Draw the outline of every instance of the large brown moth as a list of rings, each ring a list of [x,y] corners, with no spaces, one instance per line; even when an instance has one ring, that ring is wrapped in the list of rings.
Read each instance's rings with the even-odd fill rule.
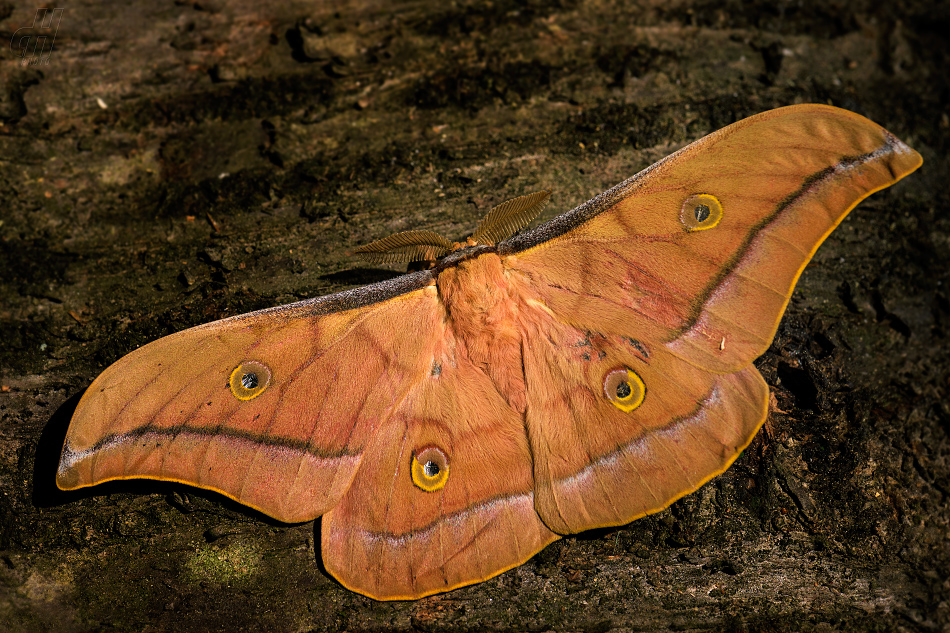
[[[803,105],[772,110],[735,123],[697,141],[582,205],[535,228],[515,234],[545,202],[546,193],[518,199],[489,215],[468,243],[452,245],[434,234],[397,236],[363,250],[379,260],[429,258],[433,267],[362,288],[233,317],[182,331],[136,349],[103,372],[82,397],[68,430],[56,479],[68,491],[116,479],[147,478],[181,482],[218,492],[282,521],[299,522],[322,516],[322,552],[326,569],[348,588],[378,599],[416,598],[484,580],[522,563],[561,535],[623,524],[666,507],[727,469],[760,428],[767,415],[768,387],[752,363],[771,343],[796,281],[819,245],[859,201],[919,168],[922,157],[881,127],[856,114],[827,106]]]

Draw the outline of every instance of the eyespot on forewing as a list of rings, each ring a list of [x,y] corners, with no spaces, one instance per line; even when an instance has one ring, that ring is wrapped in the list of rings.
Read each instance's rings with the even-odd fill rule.
[[[723,208],[721,202],[714,196],[707,194],[699,194],[688,197],[683,203],[680,214],[681,221],[689,232],[709,229],[715,227],[723,217]]]
[[[272,376],[269,368],[261,362],[255,361],[244,361],[233,370],[229,379],[229,386],[233,395],[240,400],[244,401],[253,399],[262,393],[269,385]]]

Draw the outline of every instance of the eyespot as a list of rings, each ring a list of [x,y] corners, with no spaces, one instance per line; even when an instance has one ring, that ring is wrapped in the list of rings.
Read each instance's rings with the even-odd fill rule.
[[[722,218],[723,212],[722,203],[715,197],[708,194],[698,194],[689,197],[684,201],[681,211],[680,218],[682,222],[689,231],[705,230],[715,227]]]
[[[261,394],[268,386],[271,379],[271,372],[267,366],[257,361],[245,361],[237,366],[232,372],[229,379],[229,386],[233,395],[240,400],[244,401],[252,399]]]
[[[411,475],[413,483],[423,491],[432,492],[439,490],[445,485],[449,475],[449,469],[448,458],[442,450],[434,446],[428,446],[414,452],[411,465]]]
[[[634,372],[628,368],[621,368],[609,372],[604,379],[604,393],[608,400],[619,409],[624,412],[629,412],[640,406],[645,398],[646,388],[641,378]]]

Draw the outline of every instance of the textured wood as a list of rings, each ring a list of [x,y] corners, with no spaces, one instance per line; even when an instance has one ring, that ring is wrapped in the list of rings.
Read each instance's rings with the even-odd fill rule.
[[[10,630],[368,630],[395,629],[602,630],[616,629],[937,630],[947,627],[947,418],[947,215],[946,37],[941,3],[907,2],[878,5],[805,3],[778,13],[773,3],[718,4],[684,3],[549,5],[469,2],[396,5],[196,4],[83,7],[66,11],[49,66],[22,69],[7,46],[0,59],[0,191],[0,337],[0,499],[0,605]],[[758,364],[781,410],[725,476],[659,514],[591,538],[563,539],[518,569],[480,585],[420,601],[379,605],[337,586],[315,566],[313,526],[277,527],[224,501],[166,484],[110,484],[108,494],[57,495],[53,481],[61,439],[79,394],[105,366],[154,338],[202,322],[382,279],[344,254],[377,236],[419,227],[462,239],[491,206],[529,191],[555,191],[544,217],[572,207],[703,134],[758,111],[802,101],[842,105],[880,122],[925,155],[913,185],[900,185],[865,202],[824,245],[803,275],[772,347]],[[17,2],[1,27],[8,34],[32,22],[36,6]]]

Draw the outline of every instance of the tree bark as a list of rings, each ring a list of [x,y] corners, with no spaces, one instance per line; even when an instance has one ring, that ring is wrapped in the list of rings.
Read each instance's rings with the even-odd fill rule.
[[[0,488],[0,623],[9,631],[639,630],[934,631],[950,629],[950,365],[947,361],[950,272],[948,68],[950,11],[939,1],[826,3],[480,0],[453,2],[211,3],[67,4],[47,57],[5,45],[16,34],[51,35],[32,26],[35,4],[0,4]],[[766,109],[803,101],[829,103],[856,111],[885,126],[924,155],[923,170],[861,204],[820,250],[800,281],[771,349],[757,361],[776,399],[768,424],[729,471],[666,510],[618,529],[595,531],[554,543],[524,565],[481,584],[413,602],[379,603],[347,591],[320,568],[319,524],[283,526],[216,495],[177,485],[127,481],[66,495],[52,483],[68,419],[85,386],[107,365],[146,342],[199,323],[392,277],[397,268],[364,266],[347,255],[357,246],[400,230],[426,228],[459,240],[493,204],[546,187],[555,192],[542,220],[562,213],[706,133]]]

